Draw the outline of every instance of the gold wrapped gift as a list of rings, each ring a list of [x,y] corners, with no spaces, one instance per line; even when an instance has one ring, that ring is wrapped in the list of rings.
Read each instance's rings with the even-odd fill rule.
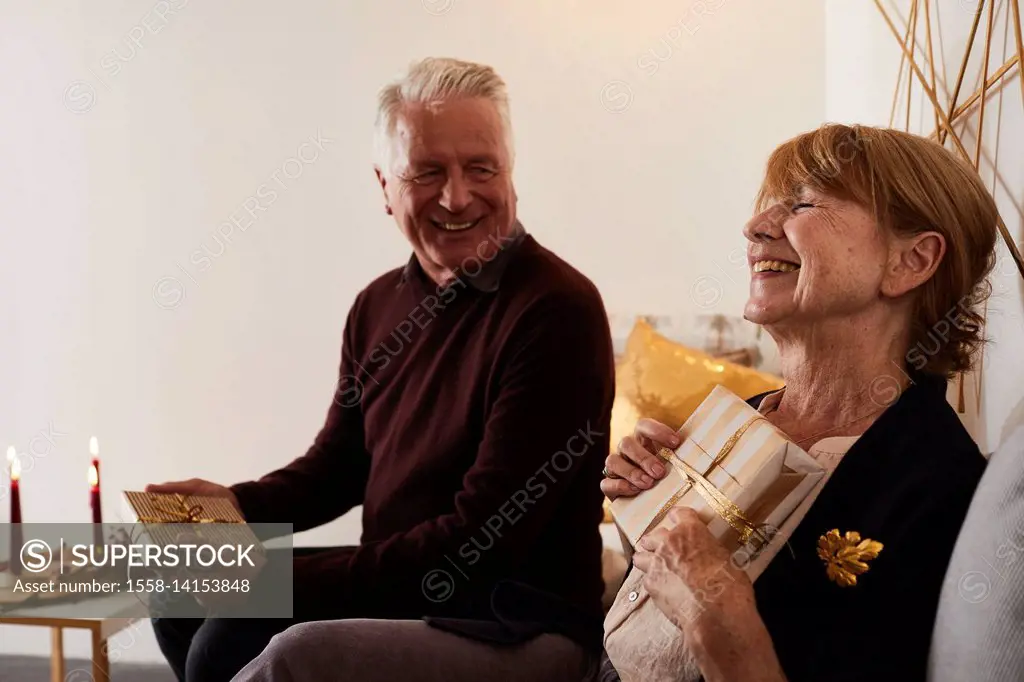
[[[669,473],[651,489],[631,498],[620,498],[611,503],[614,519],[623,535],[634,548],[643,536],[660,525],[674,506],[693,508],[708,525],[710,532],[732,552],[745,546],[753,553],[759,552],[774,537],[774,533],[825,475],[824,469],[809,455],[793,443],[746,402],[722,386],[716,386],[678,431],[683,443],[675,452],[665,449],[661,453],[669,468]]]
[[[254,544],[260,552],[260,542],[246,523],[241,513],[227,498],[194,496],[126,491],[124,497],[127,512],[135,522],[143,525],[152,542],[159,545],[176,544],[181,533],[185,530],[182,526],[191,526],[187,529],[209,544]]]
[[[245,523],[244,519],[236,507],[226,498],[189,496],[178,494],[166,494],[125,491],[124,496],[138,522],[147,523]]]

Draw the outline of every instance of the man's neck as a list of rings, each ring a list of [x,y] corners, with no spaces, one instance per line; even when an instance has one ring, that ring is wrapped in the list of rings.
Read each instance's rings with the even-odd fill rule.
[[[454,283],[470,284],[476,288],[487,291],[496,289],[508,259],[511,254],[522,241],[526,234],[525,229],[517,219],[502,234],[485,236],[482,240],[473,257],[469,258],[460,265],[461,269],[448,267],[438,263],[426,262],[418,254],[414,256],[427,278],[443,288]]]

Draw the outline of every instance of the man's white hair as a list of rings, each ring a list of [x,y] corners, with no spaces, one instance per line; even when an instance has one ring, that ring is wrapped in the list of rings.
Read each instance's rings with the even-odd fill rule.
[[[462,98],[482,97],[494,102],[502,121],[510,163],[514,162],[514,153],[509,101],[505,82],[491,66],[449,58],[437,58],[431,57],[412,63],[405,74],[381,89],[378,96],[378,108],[375,127],[375,161],[383,173],[390,174],[394,151],[393,141],[398,115],[404,105],[412,103],[423,104]]]

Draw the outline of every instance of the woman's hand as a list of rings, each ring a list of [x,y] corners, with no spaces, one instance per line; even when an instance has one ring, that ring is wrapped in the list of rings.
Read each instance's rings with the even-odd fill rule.
[[[704,523],[692,509],[676,508],[668,516],[668,524],[641,539],[633,559],[634,565],[644,573],[644,587],[662,612],[682,630],[707,682],[739,680],[784,680],[770,637],[757,611],[753,587],[748,577],[736,564],[730,554],[711,534]]]
[[[675,450],[681,443],[680,437],[674,430],[664,424],[644,417],[638,421],[633,435],[623,438],[618,445],[617,450],[606,459],[606,476],[601,483],[601,490],[609,500],[613,500],[619,497],[630,497],[650,488],[667,473],[666,464],[655,454],[662,446]]]

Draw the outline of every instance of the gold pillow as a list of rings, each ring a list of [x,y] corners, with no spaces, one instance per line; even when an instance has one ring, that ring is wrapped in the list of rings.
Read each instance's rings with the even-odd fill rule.
[[[677,430],[717,385],[723,385],[744,400],[761,393],[782,388],[785,383],[778,377],[721,359],[671,340],[656,332],[649,322],[639,318],[627,340],[625,350],[616,368],[616,391],[611,420],[611,446],[613,452],[622,438],[633,433],[637,421],[642,417],[652,418]]]

